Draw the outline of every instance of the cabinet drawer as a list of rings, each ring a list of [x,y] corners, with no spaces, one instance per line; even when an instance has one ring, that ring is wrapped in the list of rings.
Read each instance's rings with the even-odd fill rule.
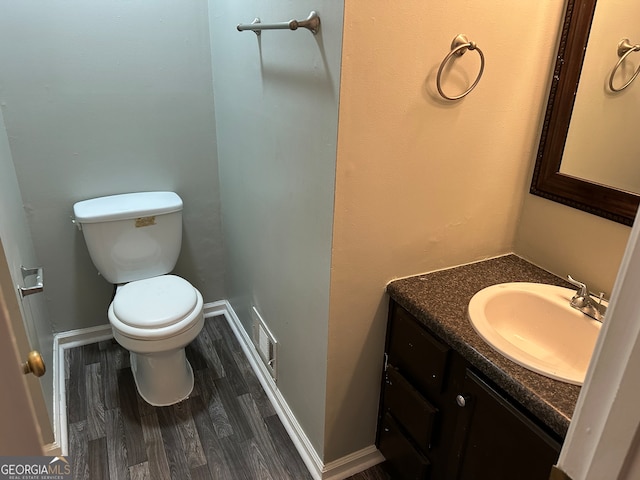
[[[383,404],[385,412],[389,412],[400,425],[424,452],[431,448],[434,443],[433,432],[437,418],[438,410],[422,397],[419,392],[410,385],[393,367],[389,367],[386,373]]]
[[[430,465],[428,459],[421,454],[402,433],[398,426],[389,414],[385,414],[382,423],[382,429],[379,442],[379,449],[386,460],[386,467],[390,472],[394,480],[429,480],[429,475]]]
[[[432,398],[441,393],[450,350],[448,346],[435,338],[419,325],[414,317],[401,307],[396,306],[392,325],[390,341],[388,347],[389,363],[398,369],[400,373],[425,395]]]

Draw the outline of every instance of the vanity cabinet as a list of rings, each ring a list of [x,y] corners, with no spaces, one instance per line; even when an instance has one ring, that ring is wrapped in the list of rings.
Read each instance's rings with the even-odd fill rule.
[[[429,480],[514,480],[547,480],[552,466],[556,462],[561,446],[559,440],[519,405],[508,397],[478,372],[460,355],[392,300],[390,307],[379,415],[377,446],[386,459],[385,466],[394,479]]]

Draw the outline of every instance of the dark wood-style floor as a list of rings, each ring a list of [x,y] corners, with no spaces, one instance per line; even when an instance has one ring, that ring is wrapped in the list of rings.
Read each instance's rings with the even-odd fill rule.
[[[221,316],[206,320],[204,329],[195,341],[187,347],[187,356],[194,370],[196,381],[192,395],[184,401],[169,407],[152,407],[142,400],[137,393],[129,362],[129,353],[112,340],[65,350],[65,363],[69,453],[75,479],[180,480],[218,479],[225,480],[312,480],[310,475],[251,368],[225,318]],[[390,478],[377,466],[354,476],[349,480],[386,480]]]

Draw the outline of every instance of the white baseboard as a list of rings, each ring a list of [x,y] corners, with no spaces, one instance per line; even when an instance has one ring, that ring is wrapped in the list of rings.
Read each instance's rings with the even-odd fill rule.
[[[67,418],[65,383],[65,367],[64,354],[66,349],[106,340],[113,337],[111,326],[109,324],[99,326],[62,332],[54,336],[53,351],[53,411],[54,443],[45,446],[45,455],[68,455],[68,441]]]
[[[332,462],[324,464],[300,425],[261,359],[251,339],[247,333],[229,302],[224,300],[210,304],[205,304],[205,316],[224,315],[240,344],[253,369],[291,439],[312,476],[316,480],[341,480],[382,462],[384,458],[374,445],[368,447]],[[218,313],[209,315],[209,306]]]
[[[375,445],[372,445],[363,449],[324,465],[322,480],[341,480],[361,472],[384,461],[384,458]]]
[[[225,317],[239,342],[250,364],[285,428],[307,468],[315,480],[322,480],[323,463],[273,380],[263,363],[248,334],[242,325],[231,305],[225,300],[223,300],[224,309],[222,313]],[[204,306],[206,312],[209,304]],[[216,302],[218,307],[221,302]]]
[[[224,300],[204,304],[205,318],[223,315],[237,338],[250,364],[302,459],[315,480],[341,480],[360,472],[385,460],[376,447],[372,445],[335,461],[324,464],[288,405],[261,359],[250,338],[229,302]],[[113,338],[111,326],[108,324],[99,326],[59,333],[54,338],[53,354],[54,398],[54,431],[55,443],[45,446],[48,455],[68,455],[68,439],[65,382],[65,368],[64,353],[66,349],[106,340]]]

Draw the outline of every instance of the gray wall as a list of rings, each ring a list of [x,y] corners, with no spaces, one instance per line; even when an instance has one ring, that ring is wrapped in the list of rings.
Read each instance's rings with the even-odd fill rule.
[[[38,380],[29,375],[28,382],[38,382],[43,391],[46,412],[39,411],[38,397],[33,399],[36,413],[40,423],[45,442],[50,442],[54,440],[48,437],[51,431],[44,427],[46,421],[51,426],[53,407],[53,376],[51,367],[53,366],[53,333],[42,292],[21,299],[16,288],[17,285],[30,286],[23,282],[20,267],[23,265],[30,268],[40,264],[35,253],[22,202],[19,186],[12,159],[2,114],[0,111],[0,255],[4,255],[11,275],[11,285],[3,289],[5,295],[15,294],[20,311],[16,314],[22,317],[29,345],[20,346],[22,355],[32,349],[40,352],[48,369],[47,373]],[[20,343],[20,333],[16,332],[16,340]]]
[[[330,277],[339,82],[341,54],[343,2],[325,0],[290,2],[282,0],[267,3],[255,0],[236,2],[209,0],[220,179],[223,211],[223,228],[227,245],[229,298],[246,329],[251,327],[250,307],[256,306],[278,339],[278,386],[317,452],[322,459],[324,435]],[[308,31],[264,31],[259,39],[253,32],[236,32],[237,23],[249,23],[257,16],[267,23],[307,17],[311,10],[317,10],[322,20],[321,33],[315,37]]]
[[[185,201],[183,250],[175,272],[189,279],[202,292],[206,302],[225,298],[222,243],[220,223],[213,97],[207,9],[206,3],[193,0],[181,2],[143,0],[134,2],[95,1],[1,2],[0,9],[0,104],[5,118],[13,159],[38,257],[45,268],[48,285],[46,294],[55,331],[61,331],[107,323],[106,311],[113,288],[96,274],[80,232],[71,225],[72,204],[78,200],[122,192],[153,190],[174,190]]]

